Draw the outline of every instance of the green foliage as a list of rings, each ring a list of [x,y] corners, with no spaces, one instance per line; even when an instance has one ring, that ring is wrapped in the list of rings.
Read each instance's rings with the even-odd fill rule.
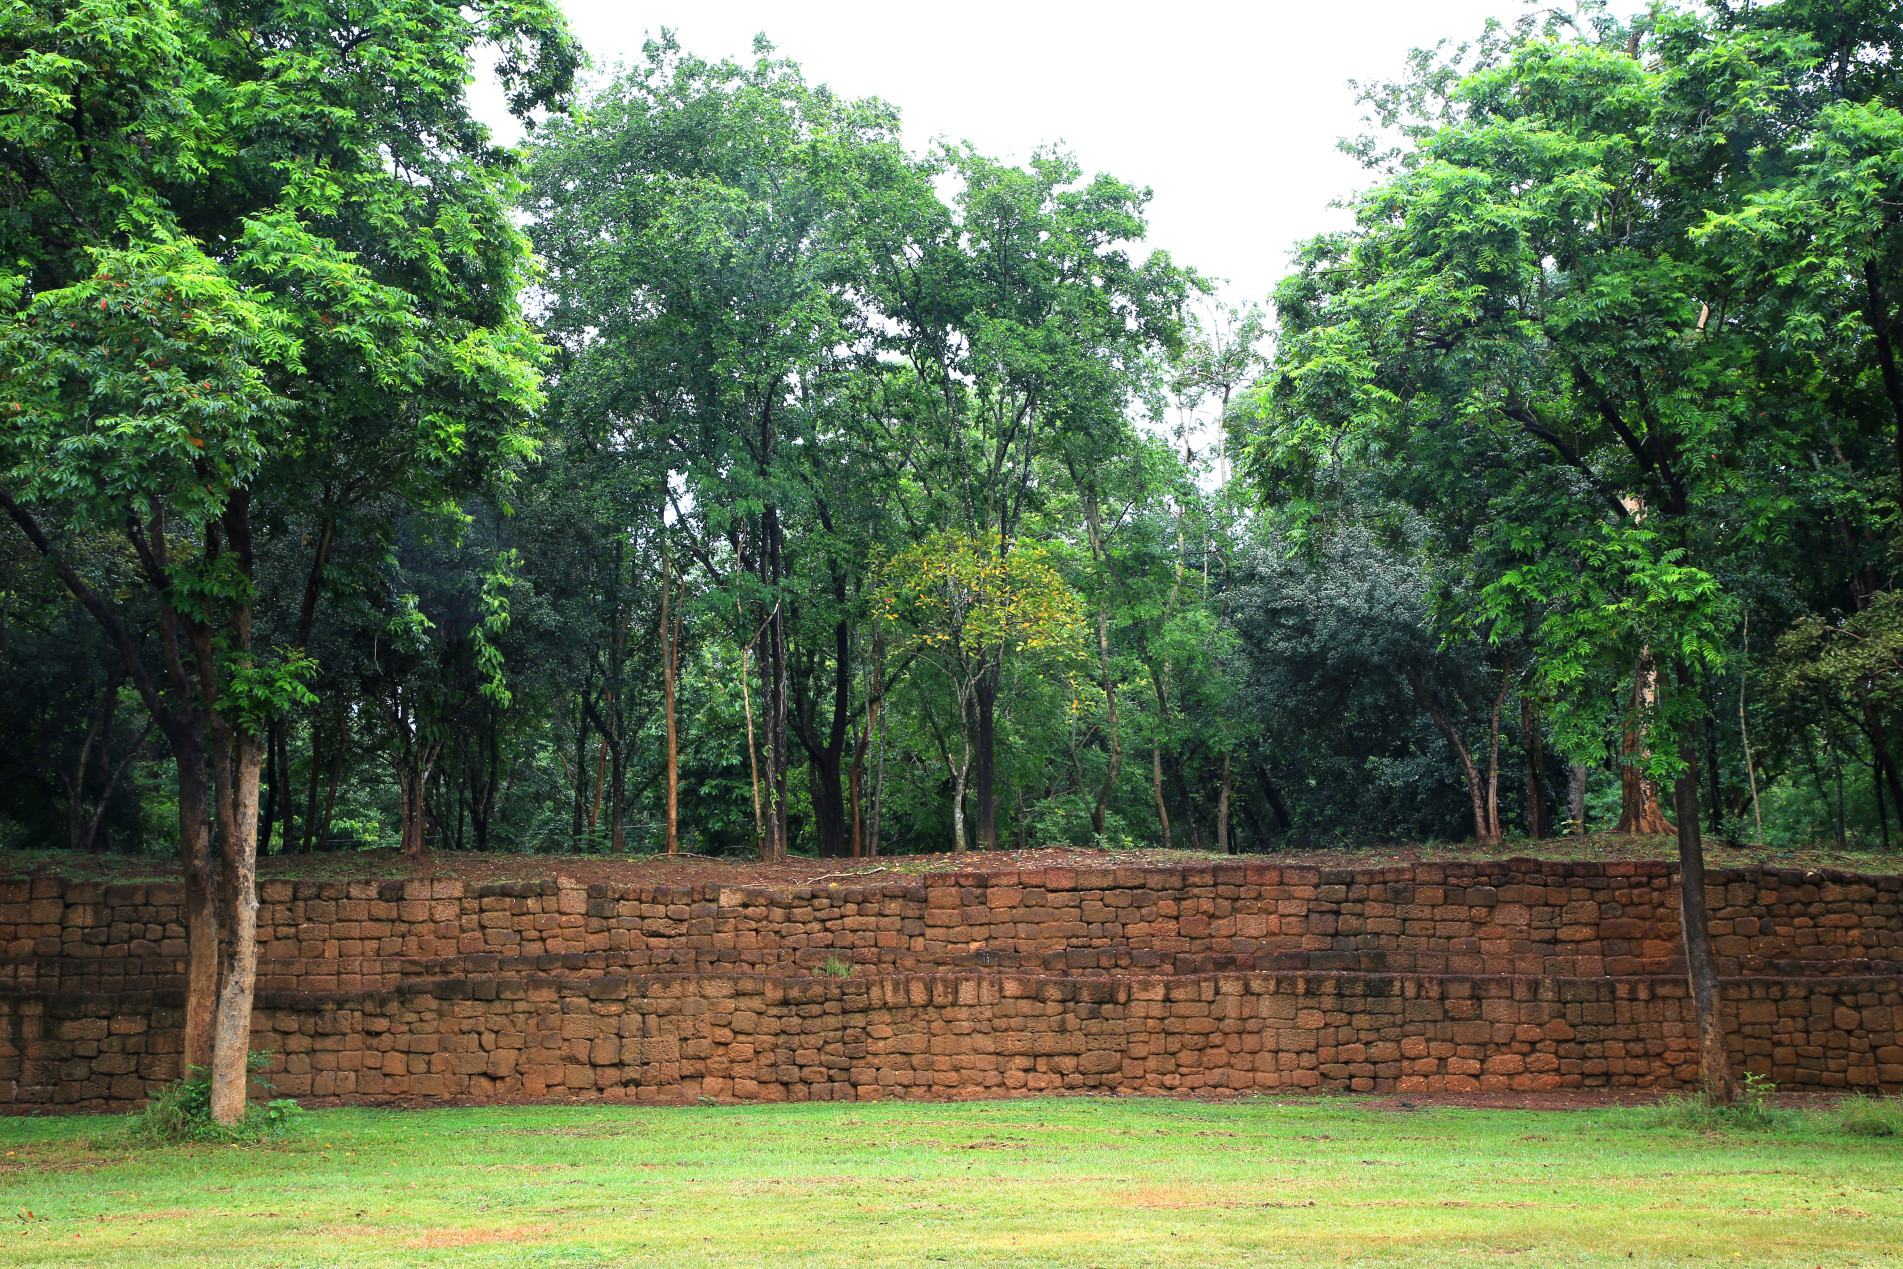
[[[1903,1135],[1903,1104],[1896,1098],[1871,1097],[1860,1094],[1843,1102],[1837,1109],[1838,1125],[1844,1133],[1857,1137],[1886,1138]]]
[[[1667,1097],[1658,1104],[1651,1117],[1655,1125],[1701,1131],[1771,1132],[1791,1124],[1791,1117],[1771,1102],[1777,1086],[1767,1078],[1747,1071],[1742,1077],[1738,1099],[1727,1104],[1716,1103],[1704,1091]]]
[[[968,815],[1006,844],[1159,842],[1165,825],[1201,846],[1466,836],[1484,783],[1514,822],[1557,824],[1571,759],[1595,828],[1618,813],[1622,766],[1667,782],[1694,756],[1718,832],[1875,844],[1898,819],[1895,589],[1903,231],[1895,4],[1662,7],[1626,22],[1595,2],[1411,56],[1404,79],[1364,90],[1380,134],[1353,146],[1372,173],[1347,229],[1303,243],[1268,317],[1208,304],[1205,278],[1143,245],[1150,193],[1049,147],[1008,164],[961,145],[907,149],[892,105],[838,97],[764,44],[734,63],[695,58],[665,34],[570,110],[580,53],[548,0],[380,0],[345,15],[310,6],[162,7],[103,0],[23,0],[0,11],[12,57],[0,71],[0,165],[12,183],[0,255],[0,483],[120,615],[153,668],[168,629],[202,639],[182,696],[267,739],[265,822],[282,845],[339,837],[520,850],[648,850],[666,831],[664,665],[672,663],[682,840],[706,854],[749,853],[780,817],[792,849],[846,853],[854,824],[885,851],[934,848]],[[178,816],[107,647],[61,615],[58,580],[6,533],[0,686],[6,840],[38,840],[97,821],[116,849]],[[469,112],[466,79],[491,54],[531,144],[502,150]]]
[[[127,1134],[132,1140],[151,1145],[255,1143],[282,1140],[303,1124],[305,1112],[293,1099],[274,1099],[261,1106],[251,1104],[236,1124],[222,1125],[210,1116],[211,1080],[209,1073],[195,1067],[189,1077],[174,1083],[150,1099],[145,1109],[134,1115]],[[251,1083],[268,1090],[271,1083],[257,1074],[270,1064],[271,1053],[252,1051],[246,1056]]]

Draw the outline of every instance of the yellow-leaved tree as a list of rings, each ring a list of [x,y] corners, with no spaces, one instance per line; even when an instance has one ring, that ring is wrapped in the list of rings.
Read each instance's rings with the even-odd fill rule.
[[[962,751],[955,760],[948,749],[945,758],[953,784],[954,850],[967,850],[964,800],[973,754],[973,708],[980,683],[1010,656],[1033,657],[1060,669],[1081,656],[1085,614],[1080,599],[1051,562],[1047,550],[1029,542],[1003,544],[998,535],[943,530],[884,561],[874,596],[875,613],[897,646],[943,672],[956,697]]]

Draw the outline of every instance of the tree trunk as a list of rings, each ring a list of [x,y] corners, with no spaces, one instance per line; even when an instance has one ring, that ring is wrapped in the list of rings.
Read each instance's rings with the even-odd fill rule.
[[[1568,812],[1574,835],[1584,836],[1589,832],[1586,820],[1586,787],[1589,769],[1587,763],[1571,763],[1569,767]]]
[[[862,797],[863,767],[874,719],[877,712],[877,703],[872,703],[855,742],[848,774],[848,807],[851,821],[850,834],[850,858],[863,858],[865,843]]]
[[[1097,607],[1097,626],[1100,660],[1100,674],[1106,702],[1109,754],[1109,762],[1105,778],[1097,793],[1092,812],[1093,837],[1101,837],[1105,827],[1107,807],[1120,773],[1122,755],[1118,712],[1107,632],[1107,602],[1100,601]],[[1100,509],[1093,486],[1086,489],[1087,526],[1094,564],[1102,568],[1105,563]]]
[[[877,730],[878,734],[873,796],[867,852],[869,857],[877,857],[879,853],[882,806],[884,785],[885,719],[883,700],[885,693],[883,631],[875,629],[874,644],[874,674],[875,698],[879,706]]]
[[[592,694],[592,685],[585,674],[584,683],[578,695],[578,712],[574,746],[574,762],[571,807],[571,839],[580,843],[586,829],[588,800],[587,789],[586,754],[589,727],[588,702]]]
[[[618,855],[626,852],[626,807],[627,801],[625,744],[619,735],[609,746],[609,777],[610,849]],[[616,726],[620,728],[626,725],[624,720],[616,718]]]
[[[788,717],[788,660],[783,617],[777,605],[767,619],[768,648],[766,661],[764,722],[766,731],[766,807],[763,857],[772,862],[782,862],[788,857],[788,770],[790,763]]]
[[[1426,690],[1423,679],[1409,679],[1414,699],[1428,714],[1449,744],[1460,764],[1469,790],[1477,842],[1482,845],[1492,845],[1495,838],[1491,835],[1486,796],[1477,767],[1446,710]]]
[[[269,854],[269,846],[277,816],[280,783],[275,762],[279,727],[276,720],[272,720],[267,726],[264,744],[262,807],[257,831],[257,852]]]
[[[1550,837],[1550,825],[1547,814],[1547,792],[1542,738],[1540,733],[1538,713],[1530,699],[1522,694],[1521,706],[1522,749],[1526,760],[1527,826],[1529,836],[1536,841]]]
[[[671,626],[669,619],[669,605],[671,586],[671,562],[664,554],[660,622],[663,641],[663,686],[666,744],[666,812],[665,835],[666,853],[671,856],[679,854],[678,823],[678,783],[679,767],[676,722],[676,684],[679,620],[677,614]]]
[[[1707,922],[1703,852],[1698,823],[1698,770],[1694,727],[1689,721],[1681,726],[1678,739],[1681,770],[1674,787],[1679,851],[1681,923],[1689,979],[1693,997],[1701,1076],[1707,1094],[1715,1103],[1730,1104],[1739,1094],[1725,1045],[1715,958]],[[1693,690],[1691,670],[1681,661],[1674,668],[1679,690],[1689,693]]]
[[[972,748],[968,721],[964,718],[965,708],[961,702],[961,723],[962,759],[953,772],[954,792],[953,807],[954,829],[954,851],[960,855],[968,850],[965,809],[964,803],[968,776],[972,763]]]
[[[94,750],[97,745],[103,754],[110,749],[112,720],[111,707],[117,691],[117,676],[111,676],[97,704],[92,711],[88,728],[77,759],[70,772],[56,760],[53,765],[67,793],[67,815],[68,849],[80,853],[87,849],[91,836],[86,827],[90,817],[86,815],[85,794]]]
[[[1171,825],[1164,799],[1162,766],[1159,746],[1152,744],[1152,778],[1154,799],[1159,821],[1162,848],[1166,850],[1171,849]]]
[[[186,1079],[194,1068],[209,1071],[213,1055],[213,1020],[220,974],[219,922],[216,901],[216,881],[210,853],[209,803],[202,736],[181,731],[172,735],[178,783],[179,834],[186,894],[187,938],[186,993],[181,1077]]]
[[[230,1126],[243,1116],[247,1104],[248,1058],[256,975],[258,906],[256,872],[259,782],[262,748],[259,736],[238,731],[214,740],[214,766],[222,867],[222,893],[227,896],[228,957],[214,1021],[210,1113],[216,1122]]]
[[[1487,787],[1487,811],[1489,839],[1496,843],[1504,839],[1499,809],[1499,773],[1500,717],[1512,678],[1512,666],[1509,660],[1502,669],[1502,683],[1491,710],[1489,721],[1489,753]]]
[[[1903,815],[1903,787],[1891,755],[1887,740],[1887,731],[1883,726],[1879,714],[1870,696],[1867,683],[1859,682],[1859,693],[1868,731],[1872,741],[1873,754],[1879,773],[1887,783],[1892,804],[1898,808],[1899,815]]]
[[[976,722],[972,756],[977,848],[994,852],[999,846],[996,813],[995,764],[995,705],[1002,665],[994,665],[981,673],[976,688]]]
[[[1199,826],[1195,814],[1196,797],[1189,780],[1180,747],[1172,758],[1180,794],[1183,798],[1183,819],[1188,832],[1191,849],[1201,851],[1203,847]]]
[[[1637,716],[1642,707],[1652,702],[1656,692],[1656,669],[1642,656],[1635,664],[1633,687],[1629,703],[1630,720],[1621,741],[1623,759],[1620,770],[1622,801],[1621,817],[1614,831],[1622,834],[1659,835],[1672,832],[1674,827],[1663,816],[1656,782],[1645,772],[1644,763],[1647,757]]]
[[[315,841],[314,850],[327,850],[332,825],[337,794],[340,786],[348,745],[348,723],[345,706],[340,697],[336,713],[337,725],[336,748],[332,761],[321,822]]]
[[[756,743],[750,694],[749,645],[744,645],[741,650],[741,670],[740,679],[746,725],[747,750],[751,785],[755,833],[755,848],[767,859],[767,844],[763,825],[760,777],[758,767],[758,748]]]
[[[404,855],[410,857],[421,855],[426,849],[425,799],[427,792],[430,762],[421,752],[411,755],[399,774],[402,822],[401,833],[401,848]]]
[[[217,697],[215,677],[205,677],[209,666],[209,633],[170,604],[171,589],[165,520],[162,511],[154,512],[149,524],[128,516],[125,535],[158,596],[164,685],[162,689],[147,672],[139,647],[118,615],[58,553],[33,515],[0,487],[0,505],[40,555],[51,563],[72,595],[94,617],[118,651],[122,663],[152,717],[171,741],[178,775],[179,836],[185,882],[188,938],[183,1060],[186,1069],[209,1066],[212,1055],[212,1021],[219,957],[215,880],[209,855],[205,739],[211,705]],[[181,655],[181,630],[194,642],[192,658]],[[249,545],[247,533],[242,562],[249,577]],[[242,492],[233,496],[234,506],[246,498]]]
[[[1222,760],[1216,823],[1217,845],[1218,852],[1225,855],[1234,853],[1231,848],[1229,828],[1231,792],[1231,755],[1225,751]]]
[[[846,806],[842,791],[841,755],[828,746],[808,752],[809,795],[813,811],[818,853],[825,857],[845,857],[848,849],[848,827]]]

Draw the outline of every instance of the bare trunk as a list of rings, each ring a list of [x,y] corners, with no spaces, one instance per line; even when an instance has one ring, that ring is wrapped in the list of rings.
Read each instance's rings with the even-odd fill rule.
[[[1689,720],[1681,725],[1678,738],[1681,769],[1675,784],[1675,809],[1679,852],[1681,921],[1689,981],[1693,996],[1701,1079],[1708,1097],[1724,1105],[1735,1101],[1739,1091],[1726,1050],[1720,1007],[1717,969],[1707,921],[1703,852],[1698,823],[1698,776],[1694,726]],[[1691,693],[1693,686],[1690,668],[1679,661],[1675,675],[1680,692]]]
[[[100,834],[101,823],[108,807],[109,798],[123,774],[144,744],[154,727],[154,723],[149,722],[141,734],[128,749],[120,761],[107,773],[83,836],[82,850],[96,850],[103,852],[108,848]]]
[[[867,751],[871,732],[878,708],[877,702],[870,702],[867,718],[862,724],[856,740],[848,774],[848,800],[850,819],[850,856],[855,859],[863,857],[865,841],[862,802],[862,781],[864,761]]]
[[[679,628],[678,615],[671,626],[669,619],[671,581],[670,574],[671,563],[664,555],[660,623],[663,640],[663,687],[666,741],[666,853],[671,856],[679,853],[678,824],[678,782],[679,770],[676,722],[676,681]]]
[[[762,852],[763,859],[767,848],[762,817],[762,807],[758,757],[750,695],[749,678],[749,644],[741,648],[741,685],[746,726],[747,747],[754,817],[756,850]]]
[[[962,759],[953,771],[954,785],[953,815],[954,819],[954,852],[962,854],[968,850],[965,809],[964,805],[968,775],[971,765],[972,749],[968,725],[961,727],[962,739]]]
[[[1499,773],[1500,717],[1511,682],[1511,661],[1503,668],[1501,688],[1494,701],[1489,720],[1489,750],[1487,788],[1487,814],[1488,840],[1497,843],[1503,839],[1499,810]]]
[[[398,776],[402,803],[401,849],[406,856],[417,856],[424,852],[426,844],[425,802],[430,764],[428,759],[419,754],[406,764]]]
[[[213,1018],[218,989],[220,964],[219,925],[216,898],[216,879],[210,852],[209,812],[205,754],[195,738],[175,736],[172,741],[177,762],[179,835],[186,894],[187,934],[186,993],[181,1077],[188,1077],[194,1068],[208,1071],[213,1060]]]
[[[1456,755],[1469,790],[1477,842],[1483,845],[1492,844],[1486,797],[1476,765],[1446,710],[1427,691],[1423,680],[1415,679],[1409,681],[1415,700],[1427,713]]]
[[[1757,832],[1757,846],[1762,848],[1764,844],[1763,821],[1753,758],[1746,721],[1746,674],[1749,668],[1748,609],[1743,616],[1743,650],[1739,689],[1739,712],[1741,747],[1748,778]],[[1903,815],[1903,800],[1898,800],[1899,815]]]
[[[777,862],[786,860],[789,853],[789,770],[790,766],[788,712],[789,682],[788,652],[782,612],[776,607],[768,622],[770,676],[765,714],[767,730],[767,808],[766,823],[768,858]]]
[[[1217,845],[1218,852],[1226,855],[1232,853],[1229,831],[1231,788],[1231,755],[1225,751],[1222,760],[1216,823]]]
[[[1631,718],[1622,740],[1623,761],[1620,769],[1622,800],[1621,817],[1614,831],[1622,834],[1659,835],[1673,832],[1673,827],[1663,816],[1656,782],[1645,771],[1645,761],[1648,757],[1637,715],[1654,701],[1656,693],[1656,670],[1648,659],[1642,656],[1635,665],[1634,682],[1629,704]]]
[[[877,857],[879,853],[882,804],[884,784],[885,722],[883,699],[885,693],[883,632],[875,630],[874,651],[875,696],[879,706],[877,752],[871,817],[867,851],[868,857]]]
[[[1160,747],[1152,744],[1152,777],[1154,799],[1159,821],[1162,848],[1166,850],[1171,849],[1171,826],[1165,803]]]
[[[214,766],[224,892],[227,897],[227,961],[214,1019],[210,1112],[216,1123],[230,1125],[240,1119],[246,1110],[250,1032],[256,977],[258,908],[256,874],[259,781],[262,749],[259,737],[242,732],[214,740]]]
[[[1001,666],[992,666],[980,675],[976,690],[977,713],[973,755],[977,847],[992,852],[999,847],[996,813],[995,765],[995,709]]]
[[[845,857],[849,849],[849,829],[846,801],[842,793],[841,755],[834,749],[827,747],[808,751],[809,798],[813,815],[818,854],[825,857]]]
[[[1112,673],[1107,628],[1107,604],[1100,600],[1097,610],[1097,626],[1100,660],[1100,674],[1105,697],[1108,729],[1109,761],[1105,778],[1097,793],[1092,812],[1093,836],[1101,837],[1105,827],[1107,807],[1120,773],[1122,755],[1118,712],[1114,679]],[[1100,510],[1093,486],[1086,491],[1087,524],[1093,560],[1101,569],[1105,564]]]
[[[314,835],[317,829],[317,809],[321,777],[322,755],[321,723],[317,717],[313,716],[310,729],[311,739],[307,788],[305,807],[297,849],[299,853],[309,853],[313,848]],[[291,844],[287,838],[286,847],[291,850]]]
[[[1542,840],[1551,835],[1547,813],[1547,790],[1542,738],[1540,734],[1538,712],[1524,693],[1521,700],[1522,748],[1526,763],[1527,810],[1527,831],[1533,840]]]
[[[336,712],[337,726],[336,747],[331,766],[321,823],[315,842],[314,850],[327,850],[334,814],[335,804],[347,751],[348,725],[345,707],[340,699]]]
[[[1572,834],[1584,836],[1589,832],[1586,820],[1586,787],[1589,769],[1586,763],[1571,763],[1569,767],[1568,814],[1572,827]]]

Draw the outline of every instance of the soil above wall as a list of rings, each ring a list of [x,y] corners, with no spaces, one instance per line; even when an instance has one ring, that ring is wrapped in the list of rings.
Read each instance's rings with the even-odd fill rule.
[[[993,872],[1046,868],[1183,867],[1254,863],[1348,870],[1428,863],[1497,864],[1503,849],[1460,843],[1372,842],[1325,850],[1297,849],[1269,854],[1223,857],[1208,852],[1138,848],[1106,850],[1059,847],[1012,851],[893,855],[870,859],[794,857],[774,865],[755,860],[695,855],[665,856],[562,855],[437,851],[409,857],[394,849],[359,850],[303,855],[267,855],[259,860],[260,878],[457,879],[474,884],[531,881],[565,874],[585,883],[628,885],[696,885],[709,883],[781,887],[894,879],[961,870]],[[0,881],[40,876],[82,881],[176,881],[181,877],[177,859],[168,855],[127,856],[0,851]],[[1706,862],[1715,869],[1760,866],[1882,874],[1903,868],[1903,853],[1842,852],[1824,846],[1770,849],[1708,841]],[[1676,838],[1597,833],[1586,836],[1510,842],[1506,853],[1516,858],[1608,863],[1657,861],[1676,857]]]

